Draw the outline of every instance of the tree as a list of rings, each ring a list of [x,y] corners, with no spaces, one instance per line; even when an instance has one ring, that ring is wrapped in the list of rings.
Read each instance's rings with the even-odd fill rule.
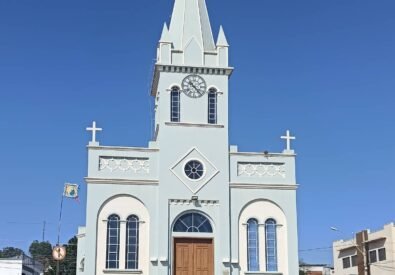
[[[12,247],[6,247],[1,250],[0,251],[0,258],[10,258],[23,255],[24,253],[24,251],[18,248]]]
[[[29,248],[29,252],[33,259],[41,263],[44,267],[44,269],[45,275],[51,275],[55,273],[51,271],[54,270],[54,262],[52,258],[52,245],[48,241],[44,242],[40,242],[36,240],[31,244]]]
[[[29,251],[32,257],[44,265],[44,275],[55,275],[57,267],[57,262],[53,260],[52,255],[53,246],[48,242],[42,242],[34,241],[30,246]],[[76,275],[77,247],[77,239],[78,238],[74,237],[69,240],[67,245],[64,245],[66,249],[66,256],[64,260],[59,262],[59,270],[61,275]]]
[[[67,245],[65,245],[66,249],[66,256],[64,260],[60,262],[60,266],[61,274],[68,275],[74,275],[76,274],[77,264],[77,239],[78,238],[74,237],[69,240]]]

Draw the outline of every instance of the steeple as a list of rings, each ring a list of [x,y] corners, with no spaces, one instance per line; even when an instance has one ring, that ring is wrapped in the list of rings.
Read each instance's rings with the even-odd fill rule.
[[[194,39],[203,51],[215,51],[216,47],[214,41],[206,4],[205,0],[175,0],[174,7],[169,32],[172,39],[174,49],[179,50],[184,50]]]
[[[169,28],[166,22],[163,26],[161,36],[157,48],[157,56],[153,80],[151,90],[152,95],[156,97],[160,84],[160,80],[164,78],[162,72],[171,72],[185,77],[184,73],[203,74],[217,74],[225,76],[231,76],[233,68],[229,66],[229,45],[225,34],[221,25],[218,35],[216,43],[215,43],[205,0],[174,0],[174,6]],[[168,90],[169,86],[163,89]],[[176,83],[181,83],[178,79]]]

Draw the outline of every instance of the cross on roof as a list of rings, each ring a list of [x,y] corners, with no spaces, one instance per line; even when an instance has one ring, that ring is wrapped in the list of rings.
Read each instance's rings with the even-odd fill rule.
[[[286,132],[286,136],[281,136],[281,140],[282,139],[286,140],[287,144],[287,149],[285,150],[290,151],[291,149],[291,140],[295,140],[297,138],[295,137],[290,135],[290,131],[288,129]]]
[[[92,126],[93,127],[87,127],[86,129],[87,131],[91,131],[92,133],[92,139],[90,143],[94,143],[98,142],[96,140],[96,132],[101,131],[102,131],[102,128],[97,128],[96,125],[96,121],[93,121]]]

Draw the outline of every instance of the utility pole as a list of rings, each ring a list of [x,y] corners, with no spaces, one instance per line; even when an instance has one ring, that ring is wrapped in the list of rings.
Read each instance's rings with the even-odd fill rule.
[[[369,258],[369,253],[368,236],[368,232],[367,230],[363,230],[363,231],[356,233],[355,238],[356,238],[357,258],[358,271],[358,275],[371,275],[370,269]]]

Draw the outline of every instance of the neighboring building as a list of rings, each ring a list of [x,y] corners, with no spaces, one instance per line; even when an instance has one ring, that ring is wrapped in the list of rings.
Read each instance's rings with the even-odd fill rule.
[[[304,272],[304,275],[330,275],[334,274],[333,272],[333,268],[326,266],[328,265],[322,264],[300,264],[299,269]]]
[[[22,256],[18,256],[10,258],[0,258],[0,274],[3,275],[42,275],[44,270],[42,264],[41,264],[29,257],[25,255],[20,255]]]
[[[391,275],[395,274],[395,226],[394,223],[386,225],[382,230],[372,232],[368,230],[358,233],[354,239],[344,241],[342,240],[333,242],[334,268],[336,275],[344,275],[355,274],[362,275],[369,274],[369,269],[371,275]]]
[[[151,93],[155,100],[155,135],[147,148],[102,146],[95,140],[96,124],[88,130],[94,131],[88,147],[88,158],[86,227],[79,229],[78,256],[77,264],[78,274],[95,275],[103,274],[212,275],[260,274],[273,275],[298,275],[298,258],[295,162],[295,154],[288,144],[292,138],[287,131],[287,149],[280,153],[239,152],[237,146],[229,146],[228,102],[229,96],[228,83],[233,70],[228,63],[228,44],[224,31],[220,28],[217,44],[214,41],[205,0],[176,0],[169,29],[165,23],[159,43]],[[244,96],[242,91],[233,91],[234,98]],[[258,129],[253,127],[251,134]]]

